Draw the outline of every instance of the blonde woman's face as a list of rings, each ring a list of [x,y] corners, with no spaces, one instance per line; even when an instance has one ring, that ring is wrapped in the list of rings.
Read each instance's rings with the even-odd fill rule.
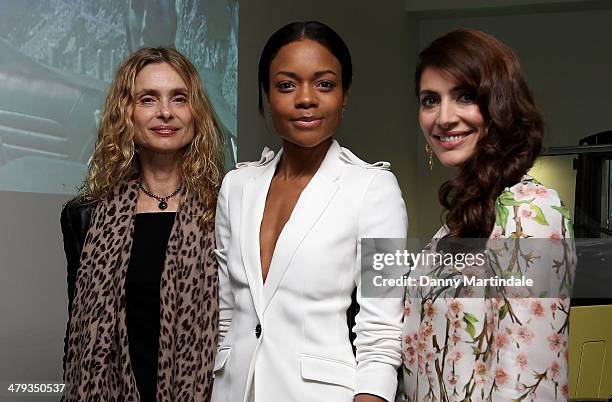
[[[135,132],[134,137],[135,144],[140,147],[141,152],[148,152],[164,154],[176,153],[192,142],[194,135],[194,122],[189,103],[187,86],[179,74],[168,63],[159,63],[146,65],[137,75],[135,81],[135,103],[132,118]]]

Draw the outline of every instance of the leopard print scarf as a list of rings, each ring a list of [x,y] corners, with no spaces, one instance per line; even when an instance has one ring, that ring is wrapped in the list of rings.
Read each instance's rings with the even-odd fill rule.
[[[140,401],[130,362],[126,321],[125,281],[131,250],[134,226],[133,221],[139,187],[134,179],[118,186],[111,200],[99,202],[94,211],[81,256],[74,303],[69,327],[68,346],[64,379],[67,385],[63,400],[68,401]],[[160,291],[160,330],[157,385],[157,401],[209,401],[212,388],[212,371],[216,349],[218,324],[217,263],[214,254],[214,235],[212,229],[203,230],[198,222],[203,212],[203,205],[195,195],[183,190],[180,204],[168,243]]]

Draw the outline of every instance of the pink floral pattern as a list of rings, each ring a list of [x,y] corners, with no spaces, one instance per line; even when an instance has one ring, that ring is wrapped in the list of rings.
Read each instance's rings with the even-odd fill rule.
[[[472,290],[466,289],[457,298],[432,297],[433,291],[413,293],[414,289],[408,289],[406,294],[403,341],[403,400],[414,402],[431,401],[567,401],[567,345],[570,289],[575,258],[573,247],[570,214],[562,205],[556,192],[545,187],[529,176],[525,176],[521,182],[503,192],[496,201],[496,224],[487,243],[487,256],[506,271],[528,272],[546,267],[557,289],[562,290],[552,297],[547,297],[547,292],[532,294],[526,288],[504,291],[494,296],[474,294]],[[545,249],[525,250],[517,241],[526,238],[558,239]],[[443,227],[425,250],[435,250],[436,242],[446,234]],[[423,266],[413,271],[431,275],[439,268]],[[480,275],[467,267],[461,274]],[[496,239],[504,240],[503,245],[495,244]],[[541,272],[531,272],[534,277],[540,276]],[[509,248],[515,238],[517,246]]]

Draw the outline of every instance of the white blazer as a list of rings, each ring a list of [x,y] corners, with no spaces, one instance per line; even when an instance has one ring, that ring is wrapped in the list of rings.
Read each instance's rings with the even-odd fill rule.
[[[220,306],[220,337],[218,354],[214,365],[215,375],[212,402],[243,402],[253,398],[255,402],[329,401],[334,402],[350,402],[357,393],[375,394],[389,401],[394,400],[397,384],[397,369],[401,363],[401,339],[403,303],[400,299],[362,298],[360,290],[360,237],[405,237],[407,232],[407,214],[398,184],[387,163],[367,164],[334,141],[320,167],[301,195],[277,242],[265,284],[262,280],[259,247],[259,231],[268,190],[282,151],[277,154],[265,149],[260,161],[239,164],[225,176],[219,194],[216,221],[217,255],[220,263],[219,278]],[[355,286],[360,310],[356,318],[356,358],[350,345],[346,314]]]

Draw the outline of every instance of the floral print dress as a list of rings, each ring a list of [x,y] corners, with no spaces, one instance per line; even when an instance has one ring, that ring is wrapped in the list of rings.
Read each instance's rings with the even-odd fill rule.
[[[562,205],[556,192],[545,187],[529,176],[524,176],[521,182],[504,190],[495,202],[496,222],[485,249],[487,257],[503,276],[513,271],[541,279],[542,274],[548,278],[550,292],[539,290],[536,294],[525,288],[488,290],[481,294],[468,287],[448,298],[437,288],[407,288],[403,336],[403,391],[398,400],[416,401],[564,401],[568,399],[568,366],[567,347],[570,289],[575,261],[569,212]],[[439,266],[418,266],[410,275],[440,276]],[[437,242],[447,233],[443,227],[423,252],[435,251]],[[446,266],[465,275],[479,276],[470,266],[462,269]],[[541,240],[519,243],[525,239],[548,239]]]

